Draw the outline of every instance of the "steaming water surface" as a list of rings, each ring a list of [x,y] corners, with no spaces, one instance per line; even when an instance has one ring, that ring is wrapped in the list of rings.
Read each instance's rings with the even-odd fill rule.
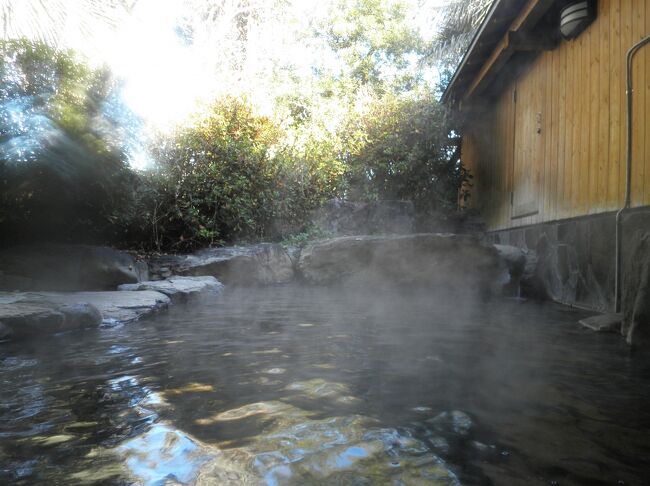
[[[228,290],[221,295],[173,307],[169,312],[132,325],[0,345],[0,483],[5,484],[259,484],[583,484],[644,484],[650,474],[650,374],[650,362],[639,356],[630,356],[618,336],[590,334],[575,324],[583,313],[558,306],[510,301],[476,302],[460,297],[434,298],[429,291],[367,292],[292,287]]]

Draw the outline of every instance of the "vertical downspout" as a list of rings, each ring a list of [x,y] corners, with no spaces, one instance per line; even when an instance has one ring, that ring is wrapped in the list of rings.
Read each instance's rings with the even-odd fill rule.
[[[622,248],[622,238],[621,217],[623,212],[631,207],[631,186],[632,164],[632,141],[633,133],[632,129],[633,117],[633,96],[632,73],[632,64],[633,58],[639,49],[650,42],[650,35],[631,47],[627,52],[626,75],[627,117],[626,126],[627,130],[626,151],[626,185],[624,206],[616,213],[616,251],[615,274],[615,313],[621,312]]]

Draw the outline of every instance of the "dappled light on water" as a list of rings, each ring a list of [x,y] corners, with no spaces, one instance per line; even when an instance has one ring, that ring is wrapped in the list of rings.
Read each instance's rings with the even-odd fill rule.
[[[456,303],[415,289],[401,295],[393,290],[368,292],[291,287],[227,290],[220,296],[174,307],[168,313],[140,323],[33,341],[29,350],[5,342],[0,362],[2,442],[0,480],[10,484],[125,482],[154,485],[163,481],[202,485],[227,484],[403,484],[411,485],[506,484],[592,484],[602,478],[638,485],[639,462],[647,451],[644,429],[650,418],[644,404],[650,393],[644,377],[649,365],[641,357],[629,358],[619,351],[620,342],[582,331],[575,323],[582,313],[560,307],[508,301]],[[615,450],[636,451],[636,456],[621,455]]]

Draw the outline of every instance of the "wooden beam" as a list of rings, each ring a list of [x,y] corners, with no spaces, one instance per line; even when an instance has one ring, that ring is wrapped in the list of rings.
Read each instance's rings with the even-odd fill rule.
[[[503,66],[510,58],[514,52],[514,50],[510,42],[510,35],[504,36],[495,49],[492,54],[485,63],[466,92],[464,99],[470,98],[480,84],[484,82],[489,73],[494,71]]]
[[[456,100],[456,96],[453,94],[457,92],[457,85],[460,79],[464,77],[465,66],[468,61],[473,58],[474,49],[479,41],[484,35],[488,26],[494,24],[495,14],[502,9],[506,9],[506,0],[493,0],[486,16],[472,40],[467,51],[463,57],[442,97],[442,101],[446,103],[453,99],[458,102],[462,101],[460,98]],[[466,81],[463,80],[461,84],[466,84]],[[459,93],[462,94],[462,89]]]
[[[537,23],[553,4],[553,0],[529,0],[519,14],[511,24],[508,30],[495,47],[491,55],[485,62],[470,85],[462,99],[466,100],[479,91],[479,87],[483,87],[491,81],[498,70],[502,68],[510,59],[516,51],[531,51],[546,50],[554,48],[555,44],[549,36],[532,36],[526,32],[537,24]]]
[[[509,30],[515,32],[526,26],[527,24],[530,25],[533,20],[535,21],[539,19],[539,17],[531,19],[531,14],[540,4],[547,3],[553,3],[548,1],[540,0],[529,0],[525,7],[515,19],[511,25]]]
[[[512,31],[508,33],[510,43],[516,51],[542,51],[553,50],[557,45],[557,41],[545,32],[541,32],[531,33],[519,31],[513,32]]]

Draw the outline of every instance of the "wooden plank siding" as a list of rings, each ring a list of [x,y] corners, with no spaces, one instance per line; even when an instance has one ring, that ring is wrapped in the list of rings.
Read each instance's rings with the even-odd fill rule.
[[[634,43],[650,33],[650,0],[599,0],[597,19],[575,41],[561,41],[554,50],[542,52],[518,75],[502,82],[494,102],[479,114],[472,114],[463,132],[462,161],[474,176],[468,206],[480,209],[491,231],[616,210],[623,204],[625,187],[626,132],[625,59],[627,51]],[[632,197],[633,207],[650,205],[650,45],[637,54],[634,63],[634,81]],[[517,214],[512,203],[526,199],[535,200],[536,212]]]

